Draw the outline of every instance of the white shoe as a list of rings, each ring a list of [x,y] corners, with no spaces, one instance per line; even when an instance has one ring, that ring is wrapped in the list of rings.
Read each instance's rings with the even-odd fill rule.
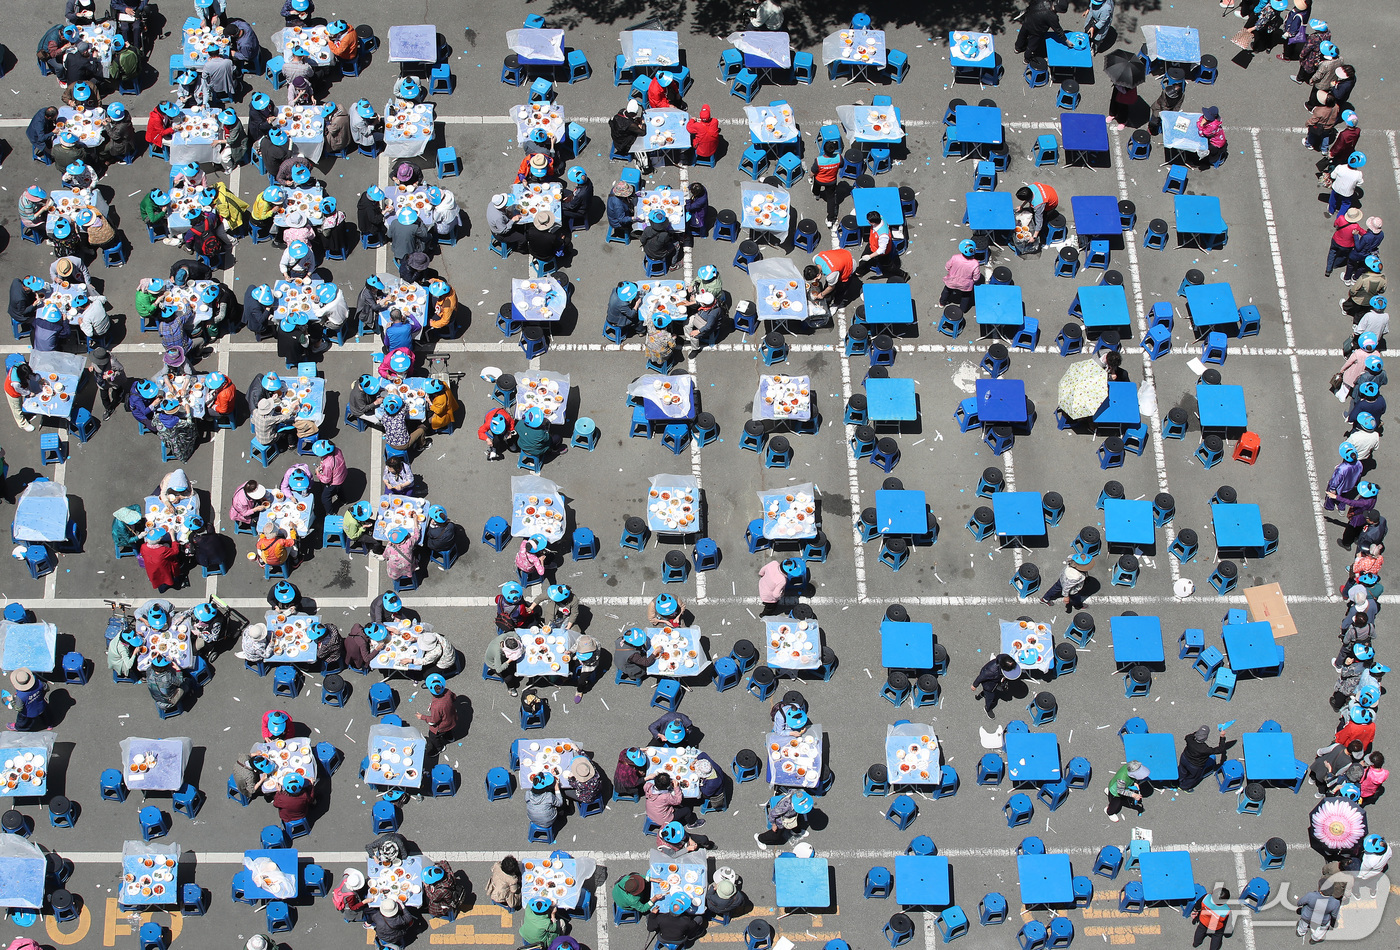
[[[1121,821],[1121,815],[1117,814],[1110,814],[1107,812],[1107,808],[1105,808],[1105,813],[1111,822],[1117,822]]]
[[[760,849],[765,851],[769,850],[770,846],[761,841],[760,837],[760,833],[755,833],[754,838]]]
[[[35,431],[36,427],[32,424],[21,424],[20,427],[23,431],[31,432]]]

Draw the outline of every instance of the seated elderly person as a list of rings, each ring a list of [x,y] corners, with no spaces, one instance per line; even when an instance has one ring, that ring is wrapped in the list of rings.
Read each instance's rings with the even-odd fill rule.
[[[526,229],[526,245],[531,256],[537,260],[549,261],[564,254],[569,247],[568,234],[549,211],[541,210],[535,214],[530,227]]]
[[[487,221],[493,240],[516,252],[525,250],[527,239],[521,224],[525,216],[516,210],[516,200],[513,194],[503,193],[492,196],[487,214]]]
[[[645,255],[648,259],[665,262],[669,266],[673,267],[683,250],[679,236],[672,228],[665,213],[658,209],[650,213],[647,226],[642,232],[640,238]]]

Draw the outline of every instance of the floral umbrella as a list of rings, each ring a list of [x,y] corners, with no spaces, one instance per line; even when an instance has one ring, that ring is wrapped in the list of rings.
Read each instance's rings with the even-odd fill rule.
[[[1073,364],[1060,379],[1057,392],[1059,408],[1072,419],[1080,419],[1093,415],[1108,398],[1108,382],[1106,369],[1095,360],[1085,360]]]
[[[1342,798],[1329,798],[1316,807],[1311,814],[1311,827],[1314,834],[1321,843],[1333,850],[1347,849],[1360,841],[1366,831],[1366,821],[1364,813],[1358,806]]]

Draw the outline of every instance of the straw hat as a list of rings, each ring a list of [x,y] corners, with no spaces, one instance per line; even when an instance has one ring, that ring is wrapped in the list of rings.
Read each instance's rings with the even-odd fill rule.
[[[15,688],[21,691],[25,691],[30,689],[34,686],[35,680],[33,674],[29,669],[21,667],[11,673],[10,679]]]
[[[530,156],[529,163],[532,168],[544,168],[548,166],[549,161],[547,156],[538,153]]]
[[[551,212],[542,210],[535,214],[533,221],[535,226],[543,230],[548,230],[554,226],[555,220]]]
[[[1349,223],[1360,223],[1363,218],[1363,211],[1358,207],[1353,206],[1346,211],[1344,215],[1344,220]]]
[[[570,766],[570,774],[577,781],[587,781],[592,779],[596,775],[596,771],[591,761],[582,755],[575,758]]]

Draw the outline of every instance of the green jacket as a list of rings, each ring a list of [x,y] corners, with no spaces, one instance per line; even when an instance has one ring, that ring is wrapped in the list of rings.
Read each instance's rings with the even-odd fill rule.
[[[537,914],[527,908],[524,910],[520,933],[521,938],[524,944],[532,946],[548,944],[554,937],[559,936],[562,932],[557,922],[553,920],[549,914]]]
[[[155,224],[165,220],[168,214],[168,206],[158,206],[152,199],[151,194],[147,193],[142,199],[139,208],[139,217],[148,224]]]
[[[1138,783],[1128,775],[1128,766],[1125,764],[1115,773],[1110,781],[1108,790],[1110,795],[1119,796],[1125,796],[1130,792],[1139,792]]]
[[[151,317],[156,315],[160,308],[158,302],[160,296],[139,289],[135,294],[135,310],[138,317]]]
[[[651,901],[643,896],[632,895],[625,890],[623,885],[630,875],[627,875],[617,881],[611,893],[612,900],[615,905],[625,909],[632,910],[645,914],[651,909]]]

